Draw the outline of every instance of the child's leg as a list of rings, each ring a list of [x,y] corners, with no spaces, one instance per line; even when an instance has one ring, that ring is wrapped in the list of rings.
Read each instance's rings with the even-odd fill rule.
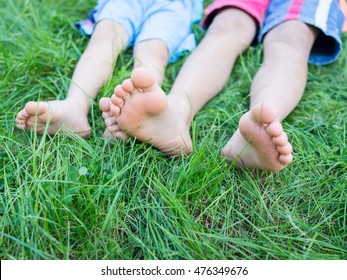
[[[134,50],[134,69],[141,67],[147,68],[151,72],[152,72],[159,86],[161,85],[164,79],[165,69],[168,63],[169,59],[169,54],[168,49],[166,45],[162,40],[156,39],[149,40],[143,41],[135,45]]]
[[[103,84],[109,77],[112,72],[114,63],[119,53],[125,46],[128,40],[128,36],[122,26],[115,22],[110,20],[103,20],[98,23],[87,47],[80,59],[75,69],[68,92],[66,99],[61,101],[39,102],[28,102],[25,106],[23,110],[18,113],[16,121],[18,129],[28,129],[33,128],[39,133],[43,133],[48,125],[48,133],[53,134],[60,130],[70,130],[78,133],[83,137],[88,137],[90,133],[90,127],[87,117],[91,104],[91,99],[95,98]]]
[[[156,79],[150,72],[143,68],[135,69],[130,79],[117,86],[115,90],[115,94],[112,98],[113,106],[111,110],[117,118],[118,125],[122,131],[126,131],[130,135],[142,141],[147,141],[160,150],[170,155],[177,155],[182,151],[187,153],[193,150],[189,130],[191,121],[196,112],[222,89],[229,76],[237,56],[249,46],[256,33],[256,24],[252,17],[240,10],[232,8],[227,8],[218,14],[209,28],[206,35],[198,47],[188,58],[180,72],[169,95],[165,94],[156,83]]]
[[[298,21],[288,21],[271,30],[266,36],[264,42],[264,60],[261,68],[254,79],[251,90],[251,110],[241,118],[238,129],[224,148],[222,154],[232,160],[236,159],[239,164],[244,167],[264,169],[272,171],[278,171],[291,162],[292,158],[291,152],[292,148],[285,133],[282,128],[280,122],[296,107],[302,96],[305,88],[307,75],[307,63],[311,48],[318,34],[316,29]]]

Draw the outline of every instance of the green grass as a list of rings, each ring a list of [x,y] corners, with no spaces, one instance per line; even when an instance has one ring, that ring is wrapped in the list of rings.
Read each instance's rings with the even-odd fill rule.
[[[195,151],[189,156],[175,160],[169,159],[153,148],[133,140],[128,143],[110,143],[101,138],[104,125],[97,104],[100,96],[109,96],[115,84],[128,77],[131,72],[131,51],[126,52],[119,58],[113,78],[101,91],[92,108],[90,119],[93,129],[92,136],[87,141],[71,135],[44,136],[16,130],[14,120],[17,113],[27,101],[64,99],[73,70],[88,41],[73,28],[73,22],[85,17],[93,4],[94,0],[82,1],[53,0],[3,1],[0,5],[0,252],[1,259],[347,259],[347,151],[346,147],[347,93],[347,50],[337,62],[325,67],[310,66],[307,89],[301,103],[283,124],[294,147],[294,162],[279,173],[243,170],[227,164],[218,153],[235,130],[240,116],[248,108],[250,83],[261,62],[261,48],[252,48],[239,59],[232,76],[219,96],[213,100],[195,117],[192,129]],[[185,58],[168,68],[164,89],[168,91]],[[200,39],[204,32],[195,27],[196,34]]]

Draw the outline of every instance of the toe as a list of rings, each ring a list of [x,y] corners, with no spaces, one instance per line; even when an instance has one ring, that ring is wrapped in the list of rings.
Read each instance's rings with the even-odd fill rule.
[[[129,135],[128,137],[123,131],[119,130],[113,133],[114,137],[124,140],[125,140],[129,139]]]
[[[274,106],[265,103],[261,103],[254,106],[251,111],[252,113],[252,118],[258,123],[268,124],[274,121],[277,117],[277,111]]]
[[[110,112],[116,117],[118,117],[120,114],[120,107],[113,104],[111,104],[110,108]]]
[[[26,128],[26,124],[25,121],[21,120],[23,121],[17,119],[16,122],[16,127],[19,129],[25,129]]]
[[[147,69],[143,67],[138,67],[140,68],[137,68],[133,71],[131,76],[131,80],[136,88],[140,88],[146,90],[144,89],[149,89],[153,87],[156,83],[155,84],[155,79],[152,73]]]
[[[289,143],[286,144],[282,146],[278,146],[277,149],[278,152],[283,155],[288,155],[292,153],[292,145]]]
[[[113,124],[107,127],[107,129],[111,132],[115,132],[120,130],[120,129],[119,125],[115,123],[116,124]]]
[[[130,93],[124,90],[122,86],[123,85],[118,85],[115,87],[114,94],[115,96],[122,99],[126,97],[126,96],[130,94]],[[112,101],[112,96],[111,99]]]
[[[280,155],[279,157],[279,161],[282,163],[280,164],[286,165],[292,162],[293,156],[292,158],[292,154],[287,154],[289,155]]]
[[[135,87],[133,83],[130,79],[125,79],[127,80],[124,80],[121,86],[121,87],[125,93],[126,92],[131,93],[135,88]]]
[[[108,126],[110,126],[117,123],[117,118],[114,116],[112,116],[105,119],[105,124]]]
[[[119,97],[115,94],[113,95],[112,95],[111,99],[112,103],[120,107],[122,107],[124,104],[124,99]]]
[[[25,111],[28,115],[29,116],[40,115],[46,113],[48,110],[48,103],[44,102],[37,102],[29,101],[25,106]]]
[[[276,137],[273,137],[272,140],[274,144],[278,146],[282,146],[286,144],[288,141],[288,137],[286,133],[282,133],[282,134]]]
[[[282,133],[283,135],[283,129],[282,124],[277,121],[273,121],[275,122],[271,122],[266,128],[267,133],[273,137],[279,137]]]
[[[16,119],[18,121],[23,121],[28,117],[30,116],[25,112],[27,111],[23,110],[21,111],[17,114]]]
[[[99,102],[99,106],[101,110],[101,111],[106,112],[110,110],[111,100],[110,98],[104,97],[102,98],[101,98]]]
[[[107,112],[102,112],[102,116],[105,120],[106,119],[110,117],[114,115],[109,111],[105,111]]]

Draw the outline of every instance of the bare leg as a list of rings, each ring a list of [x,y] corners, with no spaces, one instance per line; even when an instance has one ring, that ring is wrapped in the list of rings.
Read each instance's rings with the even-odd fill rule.
[[[155,39],[139,42],[134,48],[134,69],[141,67],[146,68],[153,76],[157,84],[159,85],[163,82],[165,69],[168,63],[169,58],[169,54],[168,49],[165,43],[160,40]],[[112,109],[118,111],[118,107],[120,107],[124,104],[123,99],[117,97],[114,93],[111,98],[104,97],[100,100],[99,105],[107,128],[105,131],[103,136],[112,140],[115,138],[119,138],[126,139],[127,137],[124,133],[120,128],[117,122],[118,115],[114,115],[111,111],[111,107],[113,107],[111,99],[112,97],[113,102],[117,107]]]
[[[135,45],[134,52],[134,68],[143,67],[148,69],[153,75],[158,85],[161,85],[164,79],[165,69],[168,63],[169,59],[169,54],[167,46],[163,41],[156,39],[151,40],[143,41]]]
[[[23,110],[18,113],[16,121],[18,129],[28,129],[33,128],[39,133],[43,133],[48,125],[47,130],[49,134],[54,134],[59,130],[70,130],[79,134],[83,137],[88,137],[90,133],[90,127],[87,117],[91,104],[91,100],[96,97],[103,84],[109,77],[113,70],[114,63],[119,53],[126,44],[128,37],[124,29],[118,24],[110,20],[102,20],[96,27],[88,46],[79,61],[74,72],[67,96],[66,100],[45,102],[28,102],[25,106]]]
[[[170,155],[176,155],[182,152],[189,153],[192,149],[192,143],[189,131],[192,118],[203,106],[221,90],[228,78],[238,55],[249,46],[256,33],[256,25],[253,19],[247,14],[237,9],[230,8],[222,11],[215,18],[202,42],[190,56],[182,68],[172,88],[171,93],[167,96],[155,82],[155,77],[147,70],[143,68],[135,69],[130,79],[117,86],[115,90],[115,96],[112,100],[114,107],[114,114],[117,118],[118,125],[122,131],[142,141],[148,142],[160,150]]]
[[[296,106],[302,97],[305,88],[307,75],[307,63],[309,54],[313,44],[318,34],[317,30],[303,23],[296,21],[288,21],[278,26],[269,32],[264,41],[264,60],[261,68],[254,79],[251,90],[251,109],[240,119],[239,128],[232,137],[224,148],[221,154],[232,160],[236,160],[239,165],[249,168],[256,168],[274,171],[279,171],[292,161],[292,147],[280,123]]]

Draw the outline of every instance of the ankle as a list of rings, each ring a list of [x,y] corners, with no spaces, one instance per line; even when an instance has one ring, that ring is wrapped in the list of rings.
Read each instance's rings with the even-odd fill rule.
[[[189,100],[188,97],[183,98],[185,99],[173,97],[169,96],[168,95],[169,103],[173,105],[175,110],[178,114],[177,115],[189,125],[190,125],[194,116],[192,105]]]
[[[71,104],[76,108],[80,108],[81,110],[85,112],[86,116],[89,113],[90,107],[91,102],[88,100],[87,102],[87,100],[75,97],[68,97],[70,96],[66,97],[65,102],[67,102]]]

